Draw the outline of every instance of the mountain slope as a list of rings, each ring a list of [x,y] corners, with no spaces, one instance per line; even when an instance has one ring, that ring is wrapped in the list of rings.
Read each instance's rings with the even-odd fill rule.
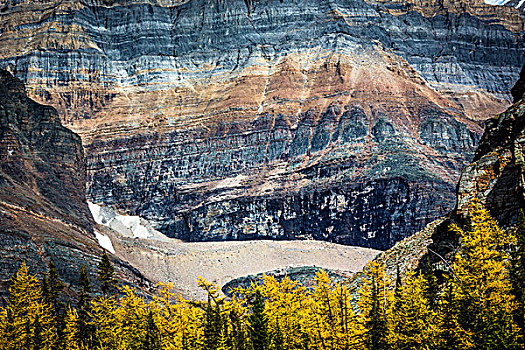
[[[384,249],[451,209],[454,202],[454,188],[461,168],[469,162],[482,130],[477,122],[503,110],[510,100],[507,92],[523,62],[523,20],[515,8],[486,5],[483,1],[397,1],[345,0],[329,1],[173,1],[48,1],[44,2],[8,1],[0,12],[0,63],[26,82],[31,96],[58,108],[66,123],[81,135],[87,153],[88,197],[93,201],[150,220],[162,233],[190,241],[261,238],[312,238]]]
[[[95,238],[94,229],[95,225],[85,199],[85,162],[80,137],[61,125],[56,111],[51,107],[42,105],[28,98],[23,83],[4,70],[0,70],[0,239],[2,243],[0,247],[0,292],[5,292],[9,280],[24,260],[30,267],[32,273],[41,273],[47,271],[48,260],[52,257],[63,280],[69,285],[76,285],[78,281],[78,272],[81,264],[86,264],[90,272],[94,273],[102,251]],[[114,258],[120,279],[139,284],[142,277],[126,263]]]
[[[504,112],[486,122],[486,129],[472,163],[463,169],[457,188],[457,207],[445,216],[436,220],[417,233],[405,239],[379,255],[375,260],[385,264],[388,274],[394,279],[398,265],[403,273],[408,270],[426,269],[428,261],[433,265],[437,274],[449,270],[449,264],[461,243],[459,237],[449,230],[450,223],[455,223],[461,226],[467,222],[469,204],[474,200],[479,200],[497,220],[502,228],[511,230],[515,228],[519,211],[525,207],[524,159],[525,141],[525,65],[521,71],[520,78],[512,90],[514,104]],[[353,278],[351,284],[355,287],[361,282],[362,274]]]

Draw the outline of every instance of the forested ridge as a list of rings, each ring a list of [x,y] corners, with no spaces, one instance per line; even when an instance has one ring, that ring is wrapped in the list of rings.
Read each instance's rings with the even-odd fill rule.
[[[228,299],[219,292],[219,287],[201,278],[197,282],[209,294],[206,301],[186,300],[178,295],[171,284],[161,283],[152,298],[141,297],[129,286],[118,286],[109,257],[104,253],[98,267],[98,282],[91,281],[84,265],[79,270],[79,289],[74,298],[69,299],[52,260],[47,275],[38,279],[24,262],[11,280],[10,296],[0,307],[0,349],[70,349],[74,350],[101,349],[153,349],[254,350],[306,349],[333,350],[354,349],[372,350],[393,349],[524,349],[525,216],[521,213],[516,229],[503,231],[478,201],[471,205],[468,223],[463,228],[452,224],[449,229],[461,237],[461,244],[448,268],[444,280],[438,279],[430,266],[423,271],[409,271],[392,276],[387,276],[383,265],[371,261],[365,269],[363,281],[358,292],[353,292],[343,283],[334,283],[324,271],[317,274],[315,287],[308,288],[288,278],[279,281],[268,276],[246,288],[236,288]]]

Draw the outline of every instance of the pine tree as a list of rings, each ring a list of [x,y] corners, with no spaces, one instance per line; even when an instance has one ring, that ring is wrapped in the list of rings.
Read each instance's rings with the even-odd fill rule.
[[[254,299],[252,303],[252,313],[249,317],[249,324],[250,336],[252,344],[254,350],[268,350],[268,321],[265,312],[265,303],[263,298],[259,289],[256,289]]]
[[[114,277],[114,269],[105,250],[98,265],[98,279],[100,283],[100,287],[102,292],[104,296],[113,295],[117,292],[117,288],[118,282]]]
[[[514,320],[519,328],[519,339],[517,343],[519,349],[525,347],[525,215],[523,209],[519,213],[518,219],[515,236],[516,236],[516,244],[514,249],[511,254],[511,264],[509,272],[512,289],[512,294],[514,295],[517,305],[514,314],[513,313]]]

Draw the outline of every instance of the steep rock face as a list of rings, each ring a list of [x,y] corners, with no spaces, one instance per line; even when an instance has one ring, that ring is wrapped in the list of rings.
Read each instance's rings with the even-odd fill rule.
[[[309,1],[167,1],[85,1],[7,2],[0,12],[0,62],[27,83],[30,95],[63,111],[64,121],[81,135],[87,152],[89,198],[97,203],[114,206],[117,210],[145,217],[166,234],[192,241],[267,237],[278,238],[317,238],[384,249],[450,209],[454,202],[453,189],[461,168],[469,161],[482,131],[477,121],[501,111],[510,98],[506,93],[523,62],[523,20],[513,7],[490,6],[481,1],[379,1],[365,0]]]
[[[452,222],[463,226],[466,222],[469,206],[477,198],[491,213],[504,229],[514,229],[519,212],[525,205],[524,157],[525,137],[525,65],[521,71],[520,78],[511,91],[515,102],[508,110],[496,117],[487,121],[486,129],[475,155],[473,162],[463,169],[457,189],[457,206],[453,211],[429,224],[421,231],[397,243],[391,248],[377,256],[374,260],[384,265],[389,276],[394,280],[398,266],[402,273],[409,270],[426,269],[428,263],[432,264],[438,279],[442,272],[449,271],[449,264],[461,243],[459,237],[448,229]],[[363,274],[361,273],[352,277],[349,283],[355,292],[362,282]]]
[[[94,223],[85,200],[85,190],[86,172],[81,140],[79,136],[61,125],[58,115],[54,108],[42,105],[28,98],[23,83],[4,70],[0,70],[0,239],[2,243],[0,247],[0,294],[6,291],[7,281],[24,260],[30,267],[32,273],[46,272],[48,259],[52,256],[64,281],[70,285],[76,285],[78,278],[78,270],[81,264],[85,263],[93,274],[102,251],[94,237]],[[126,264],[117,259],[119,277],[128,281],[139,280],[138,275]]]
[[[458,198],[456,214],[463,218],[467,212],[469,202],[474,198],[479,198],[504,227],[509,227],[516,223],[517,216],[520,209],[525,207],[524,188],[525,158],[524,154],[525,146],[525,96],[524,92],[525,70],[525,65],[521,72],[520,80],[516,84],[512,91],[515,102],[513,106],[497,117],[486,121],[486,129],[475,155],[474,162],[467,167],[462,173],[458,188]]]

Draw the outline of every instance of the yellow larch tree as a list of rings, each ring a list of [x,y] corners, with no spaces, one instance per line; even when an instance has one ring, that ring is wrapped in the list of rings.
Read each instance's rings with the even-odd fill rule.
[[[28,268],[24,262],[11,280],[11,284],[9,289],[10,297],[6,306],[2,311],[0,318],[0,348],[4,350],[18,349],[22,348],[30,350],[34,349],[45,350],[53,349],[56,343],[57,339],[54,326],[55,324],[50,305],[44,302],[39,282],[36,276],[29,273]]]
[[[515,239],[511,233],[502,230],[479,201],[475,201],[470,205],[469,216],[470,221],[468,230],[463,231],[456,225],[451,225],[451,230],[461,236],[462,244],[460,249],[456,254],[452,266],[454,299],[458,302],[458,322],[463,331],[463,335],[470,334],[471,338],[468,342],[476,349],[510,349],[516,345],[518,331],[512,317],[516,304],[511,292],[511,285],[509,277],[509,266],[510,256],[508,252],[509,246],[513,244]]]

